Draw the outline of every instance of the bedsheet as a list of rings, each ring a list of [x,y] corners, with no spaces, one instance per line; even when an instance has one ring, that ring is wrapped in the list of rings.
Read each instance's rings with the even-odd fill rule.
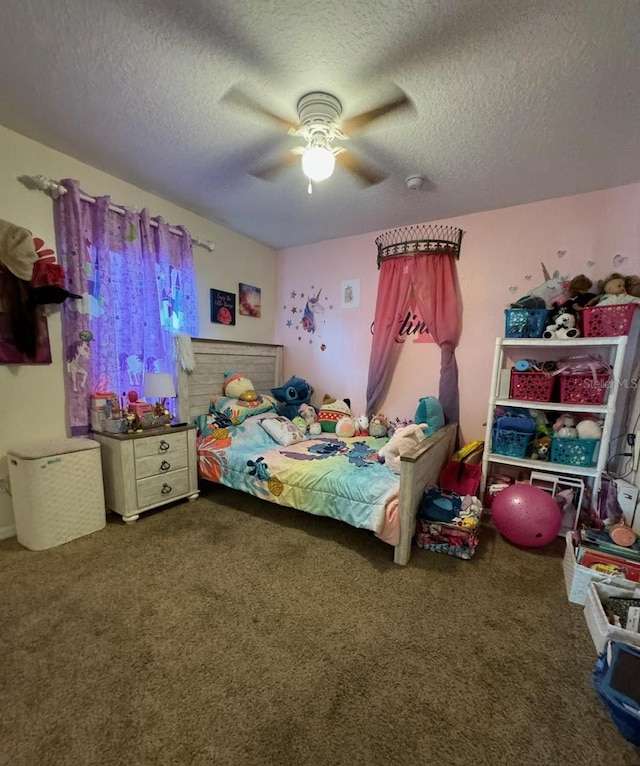
[[[333,434],[323,434],[286,447],[279,445],[260,425],[261,417],[270,417],[269,412],[264,416],[251,417],[239,425],[213,429],[210,435],[199,437],[197,443],[199,476],[217,482],[278,504],[295,508],[317,515],[333,517],[356,527],[372,530],[388,542],[390,518],[385,518],[385,509],[388,503],[392,509],[399,493],[399,476],[377,461],[377,451],[387,440],[383,438],[366,437],[338,438]]]

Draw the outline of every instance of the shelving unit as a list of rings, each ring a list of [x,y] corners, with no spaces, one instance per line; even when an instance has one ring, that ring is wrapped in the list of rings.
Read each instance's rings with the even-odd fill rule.
[[[602,474],[606,471],[611,440],[617,436],[626,433],[627,426],[623,421],[626,399],[633,387],[629,382],[638,343],[639,319],[637,310],[629,335],[605,338],[580,338],[572,340],[556,341],[534,338],[515,339],[509,338],[496,338],[492,378],[486,424],[481,493],[483,498],[488,477],[496,465],[508,466],[569,476],[584,477],[591,484],[593,503],[597,498]],[[580,466],[512,457],[491,452],[495,406],[516,407],[562,413],[594,413],[602,416],[603,427],[595,464],[591,466]],[[570,356],[596,353],[603,357],[612,367],[612,376],[602,404],[566,404],[555,402],[541,402],[513,399],[509,397],[509,382],[511,369],[516,361],[533,357],[539,362],[556,360]]]

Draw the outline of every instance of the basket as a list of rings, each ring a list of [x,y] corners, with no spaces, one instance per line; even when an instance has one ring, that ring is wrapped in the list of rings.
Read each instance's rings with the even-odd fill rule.
[[[600,440],[598,439],[588,439],[560,437],[552,437],[550,462],[585,467],[591,466],[594,462],[595,451]]]
[[[582,373],[560,374],[560,403],[567,404],[591,404],[596,405],[603,404],[608,386],[611,377],[609,373]]]
[[[547,323],[548,311],[547,309],[510,308],[505,310],[505,338],[541,338]]]
[[[542,402],[550,402],[552,398],[554,382],[554,378],[550,375],[544,372],[532,371],[526,371],[520,372],[512,368],[510,382],[510,392],[509,396],[511,399]]]
[[[628,334],[637,304],[633,303],[587,307],[582,311],[583,333],[585,337],[614,337]]]
[[[566,547],[563,562],[563,569],[568,600],[575,604],[584,605],[586,601],[590,583],[594,581],[605,582],[633,591],[635,583],[617,576],[607,574],[579,564],[576,559],[576,550],[571,532],[565,532]]]
[[[519,458],[525,458],[527,447],[532,438],[532,434],[514,430],[494,428],[492,436],[492,453]]]

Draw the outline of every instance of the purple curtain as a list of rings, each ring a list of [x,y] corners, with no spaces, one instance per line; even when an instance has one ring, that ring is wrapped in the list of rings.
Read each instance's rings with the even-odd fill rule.
[[[72,435],[83,435],[89,432],[89,395],[94,392],[112,392],[125,397],[132,389],[141,396],[145,371],[175,373],[173,335],[179,332],[197,336],[197,312],[193,258],[190,235],[182,228],[182,236],[171,233],[161,218],[153,219],[158,225],[153,227],[147,210],[137,213],[126,210],[124,216],[110,209],[110,197],[97,197],[95,204],[82,200],[78,182],[71,180],[62,180],[68,191],[54,202],[54,217],[58,257],[66,271],[69,291],[82,295],[82,299],[65,301],[63,305],[63,341],[66,357],[65,380],[68,414]]]
[[[441,367],[438,397],[442,406],[447,422],[458,422],[459,408],[458,374],[455,351],[459,341],[461,322],[461,306],[454,258],[450,254],[419,253],[412,255],[392,257],[381,262],[367,390],[367,412],[374,415],[381,407],[388,390],[402,345],[397,343],[398,321],[410,309],[418,311],[441,350]]]

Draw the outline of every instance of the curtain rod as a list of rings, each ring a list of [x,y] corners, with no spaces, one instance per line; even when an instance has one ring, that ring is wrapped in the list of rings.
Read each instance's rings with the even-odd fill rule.
[[[67,193],[67,189],[60,183],[43,175],[27,176],[29,175],[22,175],[16,179],[30,190],[37,190],[42,191],[54,200]],[[217,248],[214,242],[191,236],[191,240],[193,244],[212,252]],[[108,209],[119,214],[124,214],[127,209],[110,204]],[[80,198],[95,205],[96,199],[81,192]],[[169,231],[173,234],[182,236],[182,230],[169,227]],[[158,224],[154,221],[150,221],[150,225],[157,228]]]

